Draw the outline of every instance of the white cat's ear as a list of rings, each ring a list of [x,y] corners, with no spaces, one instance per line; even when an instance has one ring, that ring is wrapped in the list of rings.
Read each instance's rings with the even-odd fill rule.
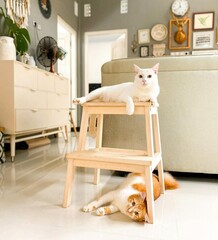
[[[134,69],[136,73],[139,73],[140,69],[135,63],[134,65]]]
[[[160,64],[158,63],[154,66],[152,67],[154,68],[152,68],[156,75],[158,73],[159,67]]]

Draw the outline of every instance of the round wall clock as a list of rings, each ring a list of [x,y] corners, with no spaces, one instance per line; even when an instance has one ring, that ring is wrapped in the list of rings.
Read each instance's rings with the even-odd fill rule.
[[[45,18],[49,18],[51,14],[51,5],[50,0],[40,0],[38,1],[39,3],[39,7],[42,14]]]
[[[151,35],[154,40],[158,41],[162,41],[166,38],[168,34],[168,30],[166,26],[162,24],[158,24],[154,26],[151,31]]]
[[[172,13],[176,15],[176,16],[180,16],[181,17],[185,15],[185,13],[186,15],[189,9],[189,4],[187,0],[174,0],[174,1],[171,6],[171,9]]]

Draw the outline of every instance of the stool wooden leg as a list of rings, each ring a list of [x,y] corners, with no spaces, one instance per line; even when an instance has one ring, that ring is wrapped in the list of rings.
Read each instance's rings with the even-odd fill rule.
[[[159,122],[158,117],[158,113],[157,113],[153,115],[153,123],[154,133],[155,147],[155,151],[156,153],[160,153],[162,156],[161,144],[160,135]],[[159,180],[161,187],[161,193],[164,193],[165,190],[164,181],[163,168],[162,157],[161,155],[161,159],[159,163],[158,164],[158,174]]]
[[[87,131],[88,126],[89,114],[87,108],[88,107],[83,107],[82,119],[81,121],[80,132],[78,146],[77,150],[84,150],[85,148],[86,143]]]
[[[64,193],[63,206],[64,208],[68,207],[71,203],[72,193],[73,181],[75,173],[75,168],[73,164],[73,160],[68,160],[67,169],[66,179]]]
[[[68,129],[66,124],[64,127],[65,131],[65,135],[64,136],[66,137],[65,141],[68,142]]]
[[[99,169],[95,169],[94,176],[94,184],[97,185],[98,185],[98,184],[100,180],[100,169],[98,168]]]
[[[163,194],[165,192],[164,179],[163,167],[162,158],[158,164],[158,175],[161,188],[161,193]]]
[[[154,149],[153,136],[152,119],[150,109],[146,110],[147,112],[145,116],[146,126],[146,136],[147,150],[148,156],[153,157],[154,155]]]
[[[101,148],[102,146],[102,141],[103,125],[103,115],[101,114],[100,113],[97,117],[97,128],[96,143],[96,148]],[[94,178],[94,184],[98,184],[100,180],[100,169],[95,169]]]
[[[70,117],[70,121],[73,126],[74,131],[76,138],[78,138],[78,134],[76,128],[76,126],[73,119],[73,118],[71,110],[69,113]]]
[[[154,223],[154,202],[153,187],[152,172],[151,167],[146,167],[145,170],[145,178],[146,192],[147,208],[148,215],[149,221],[149,223]]]

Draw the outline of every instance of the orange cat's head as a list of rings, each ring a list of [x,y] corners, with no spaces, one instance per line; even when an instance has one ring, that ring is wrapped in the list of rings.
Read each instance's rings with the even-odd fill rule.
[[[142,221],[148,221],[147,208],[147,206],[144,194],[140,194],[134,194],[130,196],[129,195],[128,202],[126,210],[126,215],[128,216],[135,221],[141,222]]]

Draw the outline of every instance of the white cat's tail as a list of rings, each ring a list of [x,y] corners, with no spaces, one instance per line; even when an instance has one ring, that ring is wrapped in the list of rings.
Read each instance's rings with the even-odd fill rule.
[[[178,182],[170,173],[166,172],[164,174],[164,181],[165,189],[174,190],[172,189],[177,189],[179,187],[179,183]]]

